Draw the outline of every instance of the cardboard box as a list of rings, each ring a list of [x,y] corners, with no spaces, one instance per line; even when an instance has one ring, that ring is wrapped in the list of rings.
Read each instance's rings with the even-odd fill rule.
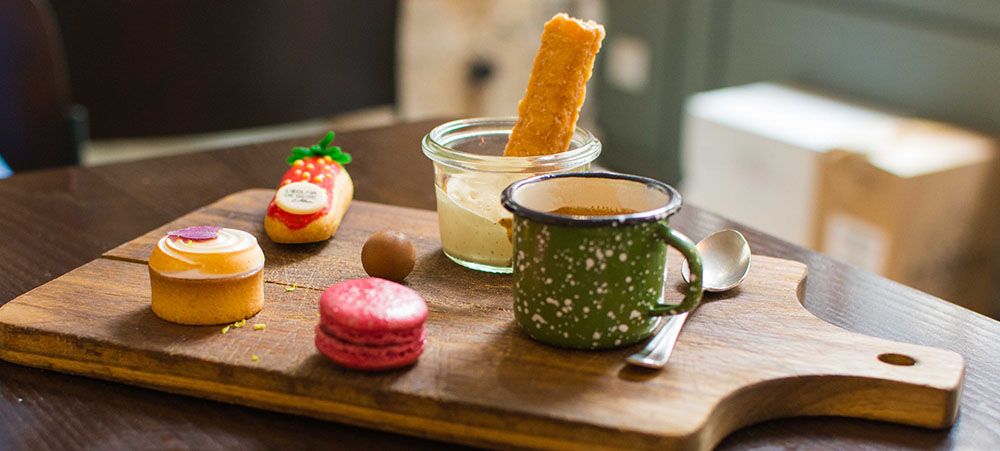
[[[998,218],[1000,187],[997,172],[998,148],[995,139],[943,124],[910,119],[901,113],[787,86],[759,83],[696,94],[687,104],[681,153],[684,177],[680,188],[684,201],[719,213],[747,225],[986,314],[998,314]]]
[[[998,251],[998,209],[1000,197],[997,168],[998,143],[988,137],[942,124],[899,119],[895,134],[872,144],[864,154],[840,149],[824,153],[818,193],[817,221],[812,247],[843,261],[933,294],[985,314],[996,315],[996,275]]]
[[[695,94],[687,101],[681,148],[682,180],[680,188],[684,201],[718,212],[737,221],[808,248],[812,244],[817,214],[816,197],[824,152],[839,148],[864,149],[865,145],[891,133],[896,116],[887,112],[786,86],[766,83],[758,83]]]

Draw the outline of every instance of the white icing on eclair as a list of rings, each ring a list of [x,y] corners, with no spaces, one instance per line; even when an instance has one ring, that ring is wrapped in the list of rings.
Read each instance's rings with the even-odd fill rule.
[[[277,192],[275,198],[275,204],[281,209],[289,213],[299,215],[305,215],[314,213],[319,211],[326,207],[328,199],[326,191],[323,187],[309,182],[294,182],[281,187]]]

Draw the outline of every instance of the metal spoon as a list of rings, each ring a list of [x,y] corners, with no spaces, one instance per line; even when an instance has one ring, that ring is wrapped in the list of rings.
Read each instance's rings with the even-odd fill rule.
[[[751,256],[750,248],[744,236],[736,230],[726,229],[712,234],[699,242],[697,248],[702,257],[703,269],[703,286],[705,291],[714,292],[725,291],[736,287],[744,280],[749,271]],[[638,366],[657,369],[663,368],[668,361],[688,313],[683,313],[669,318],[664,326],[647,344],[643,349],[628,357],[625,362]],[[681,273],[685,281],[689,280],[690,270],[686,261],[682,264]]]

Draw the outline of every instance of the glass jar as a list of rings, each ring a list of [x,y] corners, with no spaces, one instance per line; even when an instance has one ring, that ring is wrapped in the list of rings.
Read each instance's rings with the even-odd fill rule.
[[[512,215],[501,205],[500,194],[507,186],[516,181],[537,175],[570,172],[586,171],[601,152],[601,142],[586,129],[576,127],[567,151],[552,155],[520,157],[504,157],[503,152],[517,118],[511,117],[494,118],[472,118],[445,123],[435,128],[423,138],[422,147],[424,154],[434,162],[436,195],[442,250],[450,259],[463,266],[477,270],[499,273],[510,273],[512,257]]]

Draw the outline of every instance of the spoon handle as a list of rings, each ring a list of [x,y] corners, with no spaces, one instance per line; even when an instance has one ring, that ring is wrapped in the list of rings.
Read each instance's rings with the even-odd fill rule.
[[[682,313],[682,314],[671,316],[666,324],[647,344],[643,349],[633,354],[626,358],[627,363],[633,365],[648,368],[658,369],[663,368],[669,359],[687,317],[689,313]]]

